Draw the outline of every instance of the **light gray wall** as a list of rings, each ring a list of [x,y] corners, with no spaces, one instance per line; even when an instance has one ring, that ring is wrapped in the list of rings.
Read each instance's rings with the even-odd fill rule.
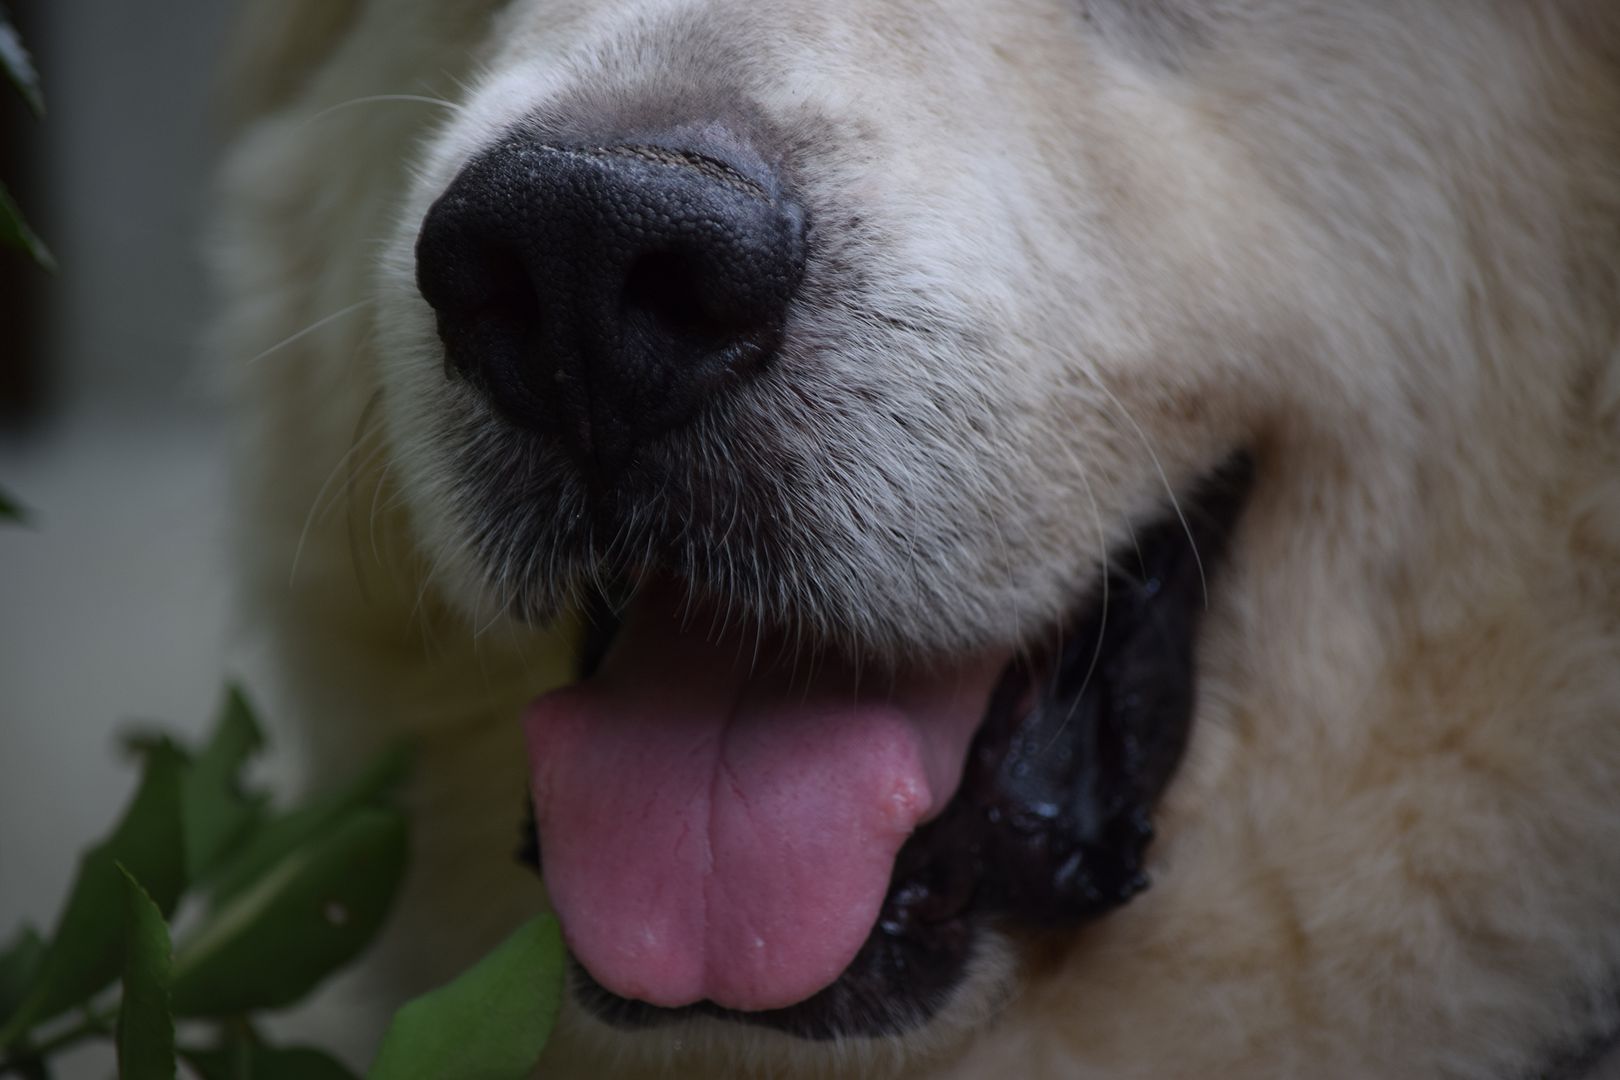
[[[36,215],[61,265],[52,300],[50,342],[59,409],[73,409],[87,400],[133,410],[199,407],[203,398],[191,376],[195,369],[197,331],[208,301],[196,251],[208,201],[207,175],[215,143],[211,106],[220,46],[237,5],[231,0],[34,0],[30,9],[36,28],[33,44],[45,84],[49,112],[42,126],[45,150],[44,205]]]

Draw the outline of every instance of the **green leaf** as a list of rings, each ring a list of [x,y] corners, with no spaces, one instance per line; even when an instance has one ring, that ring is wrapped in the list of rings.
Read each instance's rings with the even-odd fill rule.
[[[45,942],[31,926],[24,926],[15,933],[12,939],[0,952],[0,1024],[14,1013],[37,974],[46,952]]]
[[[157,905],[130,873],[120,864],[124,880],[124,897],[126,908],[123,992],[115,1032],[120,1080],[174,1080],[176,1073],[174,1022],[170,1011],[171,949],[167,925]]]
[[[30,56],[9,17],[0,9],[0,66],[36,115],[43,115],[44,105],[37,72]]]
[[[11,1046],[32,1026],[84,1002],[116,978],[124,957],[124,895],[119,862],[137,877],[164,915],[172,911],[184,887],[184,859],[181,829],[180,788],[185,758],[175,746],[160,743],[147,755],[142,780],[132,801],[111,837],[82,856],[79,869],[49,946],[21,1005],[0,1030],[0,1050]]]
[[[194,760],[182,785],[182,804],[188,878],[200,882],[226,853],[248,835],[264,816],[266,799],[262,794],[246,794],[241,788],[241,773],[247,761],[265,745],[263,732],[247,699],[238,685],[228,685],[212,738]]]
[[[309,1048],[273,1048],[263,1044],[245,1044],[210,1050],[187,1050],[181,1052],[188,1065],[205,1080],[355,1080],[355,1075],[344,1065],[327,1054]]]
[[[0,183],[0,246],[22,250],[28,253],[39,266],[53,272],[56,268],[55,258],[40,238],[27,223],[20,208],[4,185]]]
[[[173,1004],[179,1016],[215,1016],[292,1004],[365,948],[381,926],[403,876],[407,860],[406,825],[400,812],[364,807],[353,812],[325,834],[292,851],[254,883],[213,912],[192,938],[182,944],[176,957]]]
[[[0,522],[7,522],[20,524],[26,522],[27,515],[22,506],[4,490],[0,490]]]
[[[531,920],[469,970],[450,983],[403,1006],[392,1021],[367,1080],[437,1080],[452,1076],[462,1080],[526,1080],[533,1072],[553,1026],[563,992],[564,952],[556,921],[547,915]]]
[[[367,769],[346,787],[269,820],[224,861],[210,877],[210,899],[215,908],[229,902],[306,843],[331,832],[335,824],[359,808],[385,803],[410,769],[409,750],[401,744],[382,753]]]

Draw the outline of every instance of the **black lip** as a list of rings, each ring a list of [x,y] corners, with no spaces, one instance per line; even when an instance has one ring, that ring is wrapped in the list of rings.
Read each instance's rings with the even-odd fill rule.
[[[914,834],[900,852],[880,919],[850,967],[833,984],[801,1003],[775,1011],[743,1012],[704,1002],[672,1010],[613,995],[574,963],[572,992],[587,1010],[613,1026],[636,1031],[701,1015],[772,1028],[810,1040],[899,1034],[921,1025],[945,1005],[962,978],[983,928],[1058,929],[1078,926],[1124,904],[1148,886],[1143,857],[1153,834],[1150,813],[1179,763],[1188,735],[1195,695],[1195,641],[1210,586],[1253,482],[1253,461],[1241,452],[1216,469],[1164,518],[1136,531],[1135,543],[1111,554],[1106,582],[1081,606],[1051,657],[1012,664],[993,695],[969,755],[962,785],[944,813]],[[525,860],[540,865],[532,824]]]

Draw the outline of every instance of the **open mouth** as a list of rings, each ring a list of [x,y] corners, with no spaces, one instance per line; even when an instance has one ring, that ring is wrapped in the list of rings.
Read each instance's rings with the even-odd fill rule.
[[[1147,886],[1143,855],[1152,836],[1150,813],[1182,755],[1194,702],[1194,638],[1227,542],[1253,480],[1250,461],[1240,453],[1209,475],[1161,520],[1139,528],[1044,649],[991,650],[952,662],[877,672],[826,656],[794,662],[793,640],[745,626],[721,627],[672,588],[651,586],[636,597],[587,679],[536,701],[527,718],[535,820],[549,891],[576,963],[574,992],[587,1009],[614,1026],[640,1028],[701,1015],[766,1026],[809,1039],[897,1034],[924,1023],[949,1001],[985,931],[1070,928],[1118,907]]]

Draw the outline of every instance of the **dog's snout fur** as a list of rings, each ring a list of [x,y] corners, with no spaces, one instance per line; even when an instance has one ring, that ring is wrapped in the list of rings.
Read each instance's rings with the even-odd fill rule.
[[[555,438],[597,482],[610,482],[641,444],[685,423],[720,394],[762,368],[779,341],[805,258],[805,217],[773,171],[744,149],[738,165],[720,158],[737,139],[716,136],[711,126],[704,140],[654,137],[630,144],[561,144],[526,134],[513,136],[468,163],[428,213],[417,246],[418,286],[434,310],[449,365],[478,385],[505,420]]]
[[[418,866],[377,1001],[451,977],[539,903],[530,874],[509,862],[511,828],[527,778],[515,718],[541,692],[569,680],[583,616],[638,569],[703,590],[699,619],[887,670],[951,670],[951,658],[1042,643],[1160,516],[1198,530],[1182,494],[1236,448],[1253,450],[1254,486],[1219,576],[1200,582],[1187,751],[1156,815],[1147,893],[1083,933],[985,935],[926,1023],[896,1037],[820,1045],[703,1017],[632,1037],[565,1009],[546,1073],[561,1078],[835,1077],[839,1080],[1513,1078],[1546,1074],[1551,1053],[1613,1029],[1620,951],[1620,135],[1620,8],[1610,0],[926,0],[256,0],[263,120],[244,131],[227,164],[220,358],[275,354],[243,368],[245,541],[256,621],[269,626],[315,758],[337,770],[402,728],[424,734]]]

